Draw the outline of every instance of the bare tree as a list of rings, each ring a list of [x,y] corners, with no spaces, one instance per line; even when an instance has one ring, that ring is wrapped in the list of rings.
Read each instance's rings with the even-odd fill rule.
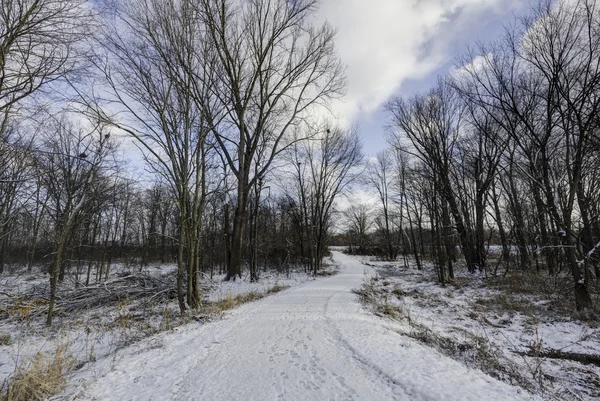
[[[395,260],[397,252],[394,246],[393,235],[393,231],[391,219],[391,206],[392,200],[391,192],[394,180],[392,159],[389,151],[385,150],[376,155],[375,159],[368,164],[367,171],[368,173],[367,178],[370,185],[376,191],[383,215],[380,226],[383,233],[387,257],[390,260]]]
[[[305,227],[307,231],[311,262],[311,266],[315,275],[320,267],[324,254],[327,236],[331,227],[331,219],[334,209],[334,203],[336,199],[357,177],[360,171],[359,167],[362,162],[362,147],[356,127],[348,131],[339,128],[327,129],[318,138],[298,144],[291,149],[292,159],[296,167],[295,180],[300,188],[300,201],[305,219]]]
[[[54,231],[48,233],[55,242],[54,260],[50,269],[50,301],[46,324],[51,325],[59,276],[66,247],[73,229],[77,223],[92,194],[92,187],[103,173],[105,163],[112,149],[107,131],[99,125],[88,128],[77,126],[65,118],[51,122],[46,128],[45,136],[40,149],[36,151],[36,168],[42,185],[48,193],[50,200],[48,206],[54,222]]]
[[[289,143],[289,134],[319,107],[326,106],[328,100],[340,94],[344,85],[342,66],[334,50],[334,30],[327,24],[320,27],[312,27],[310,19],[317,6],[317,0],[303,0],[282,2],[275,0],[236,1],[228,0],[201,0],[203,17],[218,63],[219,79],[212,92],[227,115],[222,123],[213,122],[211,126],[223,155],[236,179],[237,190],[227,279],[233,279],[241,273],[242,245],[249,195],[256,182],[269,170],[273,162]],[[261,146],[263,150],[261,157],[256,157]]]
[[[364,255],[367,251],[368,232],[373,224],[371,212],[367,204],[358,202],[352,202],[351,205],[343,212],[347,221],[348,233],[352,239],[350,246],[350,251],[359,253]],[[356,244],[357,248],[352,247]]]
[[[163,177],[175,194],[179,213],[178,292],[179,306],[182,313],[186,308],[186,302],[191,307],[197,307],[199,300],[199,287],[200,229],[206,198],[206,173],[210,147],[208,137],[210,124],[219,124],[216,115],[208,116],[207,111],[215,112],[218,106],[210,105],[214,96],[210,93],[215,77],[212,58],[198,10],[191,1],[185,0],[167,3],[157,0],[140,0],[117,5],[106,19],[113,18],[117,21],[101,40],[109,62],[97,64],[112,91],[110,102],[122,109],[127,118],[118,118],[108,115],[91,99],[82,95],[89,109],[105,121],[136,138],[155,172]],[[187,292],[183,285],[187,275]]]
[[[83,61],[81,51],[81,42],[90,27],[92,20],[92,13],[87,0],[3,0],[0,4],[0,138],[6,127],[7,119],[16,104],[51,83],[78,69]]]

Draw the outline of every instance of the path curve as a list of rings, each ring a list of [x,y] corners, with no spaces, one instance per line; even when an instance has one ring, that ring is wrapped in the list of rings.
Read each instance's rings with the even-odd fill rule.
[[[351,257],[334,251],[334,259],[342,267],[339,274],[290,289],[251,304],[244,305],[219,322],[184,329],[155,338],[156,345],[138,345],[118,355],[108,372],[100,375],[85,391],[85,398],[99,400],[257,400],[369,400],[509,400],[530,399],[517,388],[498,381],[478,371],[469,370],[459,363],[394,331],[394,323],[371,315],[358,301],[352,289],[360,287],[366,275],[373,273],[370,269]]]

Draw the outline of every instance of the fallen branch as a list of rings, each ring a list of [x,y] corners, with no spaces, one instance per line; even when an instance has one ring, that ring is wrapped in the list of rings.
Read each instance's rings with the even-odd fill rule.
[[[586,354],[579,353],[567,352],[551,349],[545,349],[539,352],[534,350],[524,351],[512,351],[519,355],[524,356],[539,358],[558,359],[575,361],[584,364],[592,364],[600,367],[600,355]]]
[[[113,304],[126,299],[130,300],[145,299],[152,302],[173,298],[177,295],[175,278],[170,275],[152,276],[142,273],[136,273],[113,278],[107,281],[86,286],[82,285],[77,286],[72,283],[65,283],[59,287],[56,299],[56,308],[60,311],[70,313]],[[31,308],[30,316],[43,315],[47,310],[47,303],[39,301],[49,299],[49,285],[37,285],[18,295],[19,302]],[[1,309],[8,309],[13,301],[7,303],[6,307]],[[15,295],[11,294],[5,294],[12,300]]]

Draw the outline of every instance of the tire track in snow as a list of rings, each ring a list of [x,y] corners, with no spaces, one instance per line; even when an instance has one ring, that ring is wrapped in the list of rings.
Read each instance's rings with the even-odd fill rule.
[[[335,333],[340,345],[344,346],[349,351],[351,355],[363,369],[366,374],[379,378],[382,383],[390,388],[396,397],[402,397],[403,400],[409,400],[416,399],[415,394],[407,389],[393,377],[387,373],[370,360],[362,355],[359,350],[352,346],[348,340],[344,336],[333,320],[328,314],[331,301],[334,297],[342,295],[341,293],[337,293],[328,298],[325,309],[325,314],[327,322]],[[354,302],[358,302],[356,299]]]

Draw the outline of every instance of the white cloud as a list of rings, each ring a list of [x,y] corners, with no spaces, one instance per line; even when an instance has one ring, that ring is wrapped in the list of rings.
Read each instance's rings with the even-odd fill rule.
[[[468,79],[471,73],[485,71],[486,67],[490,65],[493,60],[494,54],[490,53],[485,54],[487,55],[478,55],[473,58],[470,62],[464,65],[452,68],[449,72],[450,77],[457,80],[464,78]]]
[[[347,67],[348,90],[345,101],[334,108],[347,123],[363,113],[367,115],[374,111],[407,80],[423,78],[435,71],[440,65],[453,57],[449,52],[452,41],[472,39],[461,37],[469,33],[469,26],[485,18],[493,19],[498,14],[511,9],[517,4],[517,0],[329,0],[324,0],[319,13],[319,19],[325,19],[338,28],[337,49]]]

